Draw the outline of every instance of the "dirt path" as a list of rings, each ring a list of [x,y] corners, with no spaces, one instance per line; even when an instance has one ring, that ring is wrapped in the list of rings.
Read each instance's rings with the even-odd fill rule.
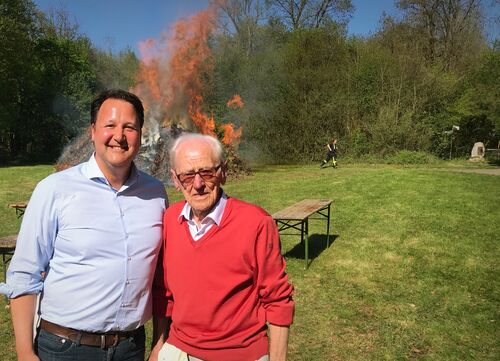
[[[471,173],[484,174],[500,176],[500,168],[490,169],[466,169],[468,168],[458,169],[447,168],[445,169],[438,169],[441,171],[450,171],[454,172]]]

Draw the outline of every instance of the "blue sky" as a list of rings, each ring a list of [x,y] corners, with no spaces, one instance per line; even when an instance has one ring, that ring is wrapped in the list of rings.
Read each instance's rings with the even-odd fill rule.
[[[80,32],[86,34],[96,46],[107,50],[118,51],[129,46],[138,53],[138,43],[148,38],[157,38],[161,32],[178,19],[191,15],[207,6],[208,0],[91,0],[34,0],[38,8],[46,13],[50,8],[63,9],[69,14],[70,20],[79,24]],[[350,22],[348,30],[350,35],[369,35],[375,32],[379,25],[379,20],[383,11],[392,15],[397,13],[394,6],[394,0],[352,0],[356,9]]]
[[[64,9],[69,15],[70,20],[78,24],[80,32],[87,35],[95,45],[104,49],[110,49],[114,51],[118,51],[129,46],[138,53],[138,43],[145,39],[158,37],[162,30],[180,18],[188,16],[206,7],[208,1],[202,0],[184,0],[180,1],[164,0],[33,0],[39,9],[46,12],[51,8],[56,9]]]

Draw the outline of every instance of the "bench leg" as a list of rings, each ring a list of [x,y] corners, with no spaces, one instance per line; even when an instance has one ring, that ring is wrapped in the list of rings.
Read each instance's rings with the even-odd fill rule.
[[[6,258],[6,254],[4,253],[2,253],[2,263],[3,279],[3,283],[4,281],[6,284],[7,279],[6,281],[7,265],[8,261]],[[9,305],[9,297],[5,296],[6,300],[7,306]]]

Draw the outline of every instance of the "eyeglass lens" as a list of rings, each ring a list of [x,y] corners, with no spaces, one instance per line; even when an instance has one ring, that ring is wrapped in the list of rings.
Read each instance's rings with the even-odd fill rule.
[[[194,180],[196,174],[199,174],[201,178],[205,181],[209,181],[213,179],[215,176],[217,172],[220,167],[220,165],[213,168],[208,169],[204,169],[194,172],[184,173],[178,174],[178,177],[180,181],[184,184],[191,184]]]

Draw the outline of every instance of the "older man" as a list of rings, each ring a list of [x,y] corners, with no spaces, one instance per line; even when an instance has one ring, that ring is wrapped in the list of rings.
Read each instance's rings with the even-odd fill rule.
[[[151,316],[151,288],[161,242],[162,218],[166,203],[165,189],[159,181],[138,170],[132,162],[139,150],[144,114],[142,103],[135,95],[121,90],[112,90],[103,93],[94,100],[91,107],[91,129],[95,152],[89,161],[50,176],[40,182],[33,193],[26,211],[18,238],[16,250],[10,265],[6,285],[3,290],[11,299],[12,318],[16,340],[16,348],[19,360],[126,360],[143,361],[145,350],[144,324]],[[41,291],[43,295],[40,307],[41,322],[34,348],[32,327],[35,314],[36,296]]]
[[[166,293],[159,287],[154,294],[154,330],[152,359],[168,360],[241,361],[271,360],[278,361],[286,359],[289,327],[293,320],[294,304],[292,297],[293,288],[289,283],[284,260],[280,253],[280,243],[277,229],[272,217],[262,209],[226,195],[221,188],[226,179],[226,165],[222,148],[217,140],[209,136],[189,133],[178,138],[172,146],[170,154],[172,179],[177,189],[183,193],[185,200],[175,204],[166,211],[164,219],[163,278]],[[165,332],[171,320],[169,332]],[[269,327],[270,344],[267,333]]]

